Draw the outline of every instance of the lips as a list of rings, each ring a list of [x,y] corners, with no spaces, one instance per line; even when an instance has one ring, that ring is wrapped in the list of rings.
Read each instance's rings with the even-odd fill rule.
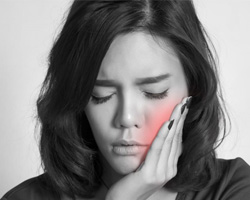
[[[136,141],[132,140],[129,141],[125,140],[120,140],[118,141],[114,143],[113,142],[113,146],[148,146],[146,144],[142,144]]]
[[[118,155],[123,156],[132,156],[140,153],[145,151],[145,150],[148,145],[142,144],[138,142],[134,141],[131,141],[122,140],[115,142],[113,145],[113,152]]]

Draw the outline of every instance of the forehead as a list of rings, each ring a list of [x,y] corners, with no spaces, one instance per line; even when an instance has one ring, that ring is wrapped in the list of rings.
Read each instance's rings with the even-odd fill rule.
[[[161,74],[168,73],[178,73],[182,68],[178,58],[170,44],[158,37],[154,38],[149,34],[141,32],[135,32],[117,36],[110,46],[102,62],[98,76],[98,79],[104,79],[123,80],[127,80],[135,78],[140,78],[152,76],[157,76]]]

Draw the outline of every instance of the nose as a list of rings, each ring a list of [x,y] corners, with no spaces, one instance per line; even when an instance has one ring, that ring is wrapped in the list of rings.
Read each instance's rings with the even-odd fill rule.
[[[141,128],[142,124],[143,118],[142,112],[139,111],[142,110],[138,102],[133,99],[135,98],[128,98],[128,97],[125,99],[120,100],[120,101],[118,105],[116,114],[115,119],[115,126],[118,128],[131,128],[135,127],[137,128]]]

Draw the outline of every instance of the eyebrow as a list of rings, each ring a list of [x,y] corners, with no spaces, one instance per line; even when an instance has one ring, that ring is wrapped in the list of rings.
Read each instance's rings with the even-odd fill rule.
[[[135,84],[139,86],[140,85],[144,85],[157,83],[162,81],[165,80],[169,79],[169,77],[173,76],[170,73],[166,73],[168,74],[158,75],[160,76],[150,77],[140,78],[136,79]],[[119,85],[115,82],[117,81],[112,80],[96,80],[95,85],[95,86],[108,87],[116,86]]]

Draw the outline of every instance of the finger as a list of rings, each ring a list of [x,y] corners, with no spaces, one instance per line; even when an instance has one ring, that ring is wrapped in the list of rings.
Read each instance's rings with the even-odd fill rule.
[[[185,97],[179,104],[177,104],[174,110],[171,115],[170,120],[174,120],[175,127],[177,126],[181,117],[181,113],[184,106],[185,108],[184,104],[185,105],[188,98],[189,97]],[[176,133],[175,132],[175,131],[170,131],[170,132],[167,137],[166,140],[169,140],[171,142],[173,139]],[[172,130],[172,128],[170,129]]]
[[[180,110],[181,106],[181,104],[177,104],[174,109],[171,115],[170,120],[163,124],[151,145],[150,149],[149,150],[145,159],[145,163],[149,168],[149,170],[154,171],[155,171],[158,165],[160,157],[162,150],[163,147],[167,137],[169,138],[169,141],[172,140],[170,137],[173,137],[173,132],[170,136],[169,131],[169,127],[170,121],[174,122],[172,126],[176,126],[174,124],[175,122],[171,120],[175,120],[174,119],[178,121],[178,117],[177,119],[178,114],[178,110]],[[165,161],[166,157],[164,160]]]
[[[175,176],[177,172],[177,166],[178,160],[182,152],[182,140],[183,128],[187,113],[188,113],[188,109],[185,109],[185,111],[183,113],[176,130],[177,131],[172,143],[172,148],[170,153],[168,162],[171,167],[172,165],[173,175],[174,176]]]
[[[181,137],[179,135],[181,134],[179,126],[181,128],[183,115],[181,114],[183,106],[186,102],[187,98],[184,98],[181,103],[177,105],[172,115],[171,114],[171,118],[173,117],[175,120],[173,125],[168,135],[165,140],[164,145],[159,163],[159,167],[162,167],[159,169],[162,173],[164,172],[165,173],[167,168],[168,170],[170,166],[172,169],[174,159],[173,159],[176,154],[177,149],[178,151],[179,142],[180,141],[175,138]]]
[[[182,142],[182,136],[184,124],[188,111],[188,110],[185,105],[185,109],[184,111],[181,115],[179,122],[176,129],[176,135],[174,137],[174,141],[175,141],[179,142],[177,143]]]
[[[182,153],[183,148],[183,144],[181,143],[180,142],[176,153],[176,154],[174,158],[173,165],[173,169],[174,167],[177,171],[177,168],[178,164],[177,166],[179,158]]]
[[[149,150],[145,159],[145,168],[143,169],[147,170],[146,169],[152,172],[155,171],[158,165],[159,161],[163,146],[166,141],[166,137],[169,137],[169,141],[173,139],[172,138],[174,134],[169,134],[169,130],[168,127],[170,123],[170,121],[168,121],[163,124],[155,138]],[[182,105],[185,101],[183,99],[183,102],[182,102],[175,107],[170,119],[175,119],[178,123],[179,118],[177,118],[178,114],[178,110],[180,110]],[[165,161],[166,163],[166,159],[165,157]]]
[[[185,108],[186,102],[188,98],[189,97],[187,97],[183,99],[182,102],[177,105],[174,110],[171,116],[171,119],[174,119],[174,124],[165,140],[166,143],[170,143],[172,144],[173,139],[177,137],[176,136],[178,137],[180,133],[179,134],[180,129],[181,131],[180,120],[182,124],[182,120],[183,114],[182,112],[186,110],[182,108]]]
[[[186,118],[186,116],[188,112],[189,109],[188,108],[189,100],[193,97],[189,97],[184,99],[186,101],[182,108],[181,109],[181,114],[182,118],[181,116],[179,123],[177,127],[177,133],[178,133],[180,134],[176,136],[179,136],[176,138],[180,139],[178,138],[182,139],[182,135],[180,135],[183,128],[184,122]]]
[[[179,157],[180,156],[179,151],[180,147],[182,150],[182,141],[183,129],[186,118],[187,115],[189,110],[188,108],[188,104],[191,103],[188,101],[191,101],[192,97],[189,97],[186,102],[186,105],[184,110],[183,111],[182,116],[179,122],[177,129],[177,134],[175,138],[174,139],[178,145],[178,151],[174,156],[175,159]]]
[[[159,162],[158,168],[159,168],[160,173],[165,173],[166,169],[167,167],[168,169],[168,163],[170,152],[171,152],[173,147],[172,146],[173,139],[175,135],[178,122],[180,118],[180,112],[182,105],[183,104],[178,104],[175,108],[174,112],[172,113],[171,118],[173,117],[174,118],[174,122],[164,142],[164,147],[163,145],[161,156]]]
[[[173,173],[172,175],[175,176],[177,172],[177,165],[180,154],[181,156],[182,150],[182,140],[183,128],[184,124],[188,111],[187,107],[185,106],[182,113],[178,124],[176,130],[176,134],[173,139],[171,151],[169,157],[168,163],[170,168],[171,168]],[[188,99],[187,102],[189,99],[188,97]]]
[[[175,165],[177,165],[179,157],[182,153],[183,146],[182,142],[183,132],[184,123],[189,110],[188,104],[190,104],[189,100],[190,102],[192,98],[193,97],[189,97],[187,101],[187,105],[183,113],[183,121],[182,119],[180,127],[182,127],[180,133],[182,134],[178,136],[178,137],[181,142],[181,144],[179,141],[178,151],[176,153],[175,158],[174,156],[175,162],[174,160]]]

